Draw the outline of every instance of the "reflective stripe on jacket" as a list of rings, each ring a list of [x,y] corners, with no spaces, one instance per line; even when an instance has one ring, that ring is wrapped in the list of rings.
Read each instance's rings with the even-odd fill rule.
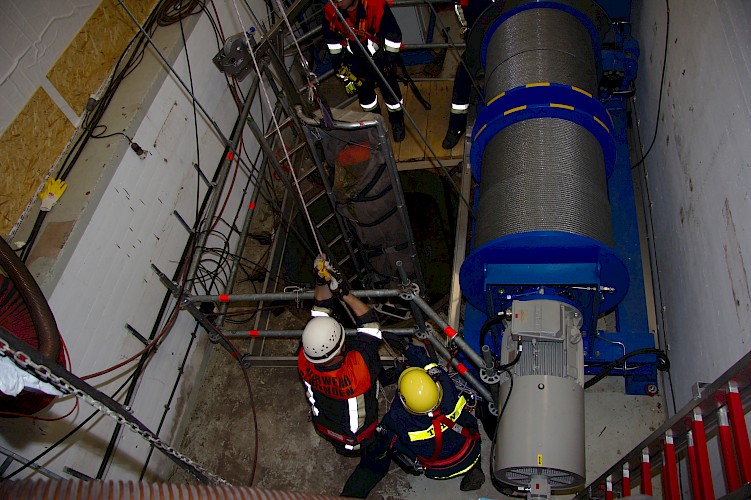
[[[298,372],[305,386],[307,398],[310,404],[314,426],[339,450],[354,451],[359,450],[362,441],[372,436],[378,419],[378,408],[376,390],[377,378],[382,368],[378,350],[380,339],[380,331],[376,322],[359,326],[357,337],[345,339],[344,359],[330,366],[316,365],[305,358],[302,347],[298,352]],[[329,308],[316,306],[312,312],[313,316],[328,315]]]
[[[342,13],[349,26],[366,49],[372,55],[381,47],[390,52],[398,52],[401,46],[402,38],[402,33],[394,15],[385,0],[360,0],[358,6],[353,12],[343,11]],[[334,7],[328,2],[324,9],[323,36],[333,56],[340,53],[342,47],[347,47],[350,52],[356,53],[356,44],[350,44],[353,39],[351,32],[342,22]]]

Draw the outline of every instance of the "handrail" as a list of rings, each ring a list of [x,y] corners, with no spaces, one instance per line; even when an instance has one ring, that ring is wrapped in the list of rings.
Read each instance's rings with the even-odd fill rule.
[[[711,436],[718,427],[718,410],[726,405],[730,384],[736,385],[744,409],[751,400],[751,391],[748,390],[751,385],[751,352],[748,352],[713,382],[701,388],[700,395],[690,401],[670,419],[646,438],[605,472],[592,482],[574,498],[579,499],[592,499],[596,488],[606,483],[607,478],[622,470],[623,466],[628,463],[640,464],[643,450],[648,447],[650,455],[650,463],[654,472],[661,469],[663,463],[662,452],[664,446],[662,441],[668,432],[672,433],[676,455],[687,448],[687,435],[691,428],[691,418],[695,410],[700,410],[707,435]],[[632,480],[640,478],[641,473],[638,467],[633,467]]]

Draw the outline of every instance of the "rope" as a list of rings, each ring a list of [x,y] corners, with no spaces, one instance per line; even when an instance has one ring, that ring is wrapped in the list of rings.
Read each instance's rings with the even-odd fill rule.
[[[289,33],[293,41],[299,55],[301,64],[307,76],[310,85],[314,87],[317,82],[317,78],[314,72],[311,71],[307,60],[304,56],[299,45],[298,40],[290,23],[283,6],[280,0],[275,0],[278,9],[289,31]]]
[[[310,227],[318,254],[323,254],[319,240],[316,232],[316,228],[308,211],[305,202],[303,194],[299,186],[299,181],[294,170],[293,165],[288,153],[289,149],[286,145],[282,136],[279,124],[270,101],[266,87],[261,83],[259,86],[267,105],[273,120],[275,130],[282,147],[286,161],[290,166],[289,170],[293,178],[295,187],[300,200],[302,210]],[[236,0],[232,1],[246,42],[247,48],[252,60],[255,69],[260,78],[262,74],[260,70],[246,29],[237,6]],[[283,9],[281,14],[284,16]]]
[[[451,176],[446,167],[440,159],[426,137],[420,129],[412,116],[402,104],[402,109],[404,116],[408,119],[414,130],[418,134],[438,166],[446,177],[451,187],[466,207],[471,217],[475,219],[475,213],[468,201],[454,182],[451,182]],[[328,4],[332,5],[338,18],[345,28],[353,38],[353,41],[364,54],[368,54],[358,37],[334,2],[334,0],[327,0]],[[379,78],[384,87],[381,87],[382,92],[386,89],[395,100],[396,94],[389,84],[385,77],[376,64],[372,57],[367,57],[369,64]]]

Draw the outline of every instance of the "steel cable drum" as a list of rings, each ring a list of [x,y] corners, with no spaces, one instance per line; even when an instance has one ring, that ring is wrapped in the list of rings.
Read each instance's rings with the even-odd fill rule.
[[[520,122],[501,130],[489,143],[484,154],[476,242],[478,246],[507,234],[530,231],[564,231],[590,237],[612,247],[612,233],[602,150],[597,140],[582,127],[569,121],[552,118],[539,118]],[[527,84],[551,81],[580,87],[592,93],[596,90],[595,62],[588,30],[569,13],[556,9],[537,8],[523,11],[504,22],[494,33],[488,45],[488,61],[499,61],[495,67],[487,71],[487,96],[495,96],[508,89]]]
[[[597,91],[596,69],[590,33],[579,20],[572,15],[562,10],[550,8],[536,8],[523,11],[509,18],[494,31],[487,45],[485,94],[487,99],[491,99],[502,92],[521,85],[540,82],[555,82],[579,87],[593,94]]]
[[[471,156],[472,168],[480,187],[475,223],[473,250],[463,265],[460,279],[464,295],[478,310],[486,309],[485,280],[490,264],[551,264],[592,262],[601,268],[599,284],[615,288],[615,292],[603,298],[598,312],[603,313],[618,305],[628,287],[628,271],[613,251],[613,233],[606,177],[616,163],[612,121],[607,111],[595,97],[598,89],[596,52],[599,48],[596,25],[589,13],[576,10],[586,2],[556,0],[547,2],[514,2],[498,8],[499,18],[487,28],[483,43],[486,106],[479,114],[474,130]]]
[[[596,139],[580,126],[567,121],[553,118],[536,118],[516,123],[499,132],[489,143],[484,154],[482,179],[478,209],[475,239],[477,246],[509,234],[533,231],[563,231],[593,238],[609,246],[613,243],[610,213],[602,151]]]

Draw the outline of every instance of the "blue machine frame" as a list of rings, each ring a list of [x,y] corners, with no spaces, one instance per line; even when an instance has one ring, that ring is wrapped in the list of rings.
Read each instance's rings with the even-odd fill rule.
[[[636,207],[627,134],[627,99],[632,91],[639,53],[638,44],[629,35],[630,2],[601,0],[596,11],[606,13],[609,19],[591,18],[575,8],[577,0],[566,3],[553,1],[531,2],[516,1],[496,2],[481,16],[479,24],[485,20],[480,58],[484,67],[490,33],[507,18],[528,8],[554,8],[564,10],[580,19],[592,36],[601,88],[600,95],[594,96],[581,89],[556,83],[542,82],[515,88],[483,101],[473,131],[470,159],[477,184],[482,182],[480,173],[483,153],[488,142],[502,129],[523,120],[540,117],[564,119],[582,126],[597,138],[603,150],[614,237],[613,249],[588,237],[556,231],[519,233],[498,238],[472,250],[462,266],[460,284],[468,303],[465,311],[464,338],[477,351],[481,349],[479,332],[488,317],[507,310],[515,299],[549,298],[573,305],[584,314],[582,333],[585,340],[585,374],[596,374],[611,362],[637,349],[655,348],[654,335],[649,330]],[[627,394],[655,394],[657,389],[656,362],[654,354],[643,354],[630,358],[628,371],[624,365],[610,371],[615,375],[624,375]],[[598,317],[615,311],[616,332],[597,331]],[[491,331],[491,350],[497,354],[500,344],[497,334]],[[480,40],[474,28],[469,42]],[[480,196],[479,187],[475,190],[475,209]],[[577,3],[592,5],[590,0]]]

